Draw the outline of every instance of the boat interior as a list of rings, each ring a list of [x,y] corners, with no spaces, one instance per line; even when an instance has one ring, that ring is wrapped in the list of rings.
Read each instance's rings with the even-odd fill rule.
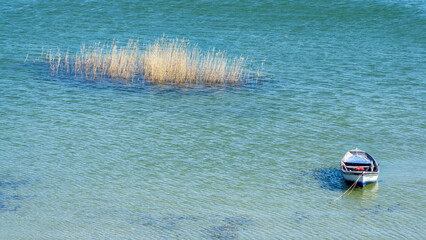
[[[379,168],[376,161],[374,160],[372,156],[367,153],[363,151],[359,151],[353,150],[354,151],[349,151],[342,160],[342,168],[346,171],[353,171],[374,172],[378,172]]]
[[[378,170],[378,169],[373,163],[369,164],[350,163],[344,163],[344,164],[343,168],[347,171],[360,171],[373,172],[377,172]]]

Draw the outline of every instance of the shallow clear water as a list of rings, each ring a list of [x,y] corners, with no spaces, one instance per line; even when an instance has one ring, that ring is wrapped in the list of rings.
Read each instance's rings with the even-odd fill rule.
[[[426,70],[426,5],[424,1],[219,1],[157,1],[151,4],[140,1],[116,1],[107,4],[101,1],[18,1],[1,1],[0,13],[0,239],[7,239],[244,239],[333,238],[420,238],[426,234],[425,229]],[[75,51],[83,43],[133,39],[155,40],[164,33],[171,38],[186,38],[207,51],[210,47],[226,50],[233,56],[247,56],[259,63],[264,62],[264,83],[258,86],[176,89],[85,82],[70,76],[51,76],[48,66],[25,61],[27,55],[34,60],[43,48],[58,47]],[[339,161],[346,151],[356,146],[367,151],[379,161],[381,168],[380,181],[355,190],[338,201],[332,202],[347,189],[338,170]]]

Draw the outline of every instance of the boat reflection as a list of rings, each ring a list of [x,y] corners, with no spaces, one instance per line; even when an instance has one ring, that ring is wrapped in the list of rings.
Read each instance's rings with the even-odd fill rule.
[[[365,185],[364,187],[357,186],[350,194],[351,195],[348,194],[347,198],[351,198],[355,200],[355,199],[361,203],[364,201],[370,201],[377,198],[379,191],[379,182],[376,182]]]

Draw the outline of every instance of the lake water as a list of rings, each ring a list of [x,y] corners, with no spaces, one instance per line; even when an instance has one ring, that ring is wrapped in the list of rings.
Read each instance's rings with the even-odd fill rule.
[[[314,238],[393,239],[420,239],[425,236],[426,198],[426,1],[365,0],[319,1],[148,1],[17,1],[0,1],[0,239],[310,239]],[[153,41],[164,34],[171,38],[186,38],[206,51],[212,47],[228,51],[231,56],[246,56],[258,63],[264,62],[262,84],[237,87],[202,87],[194,89],[133,86],[82,81],[72,76],[55,76],[49,73],[49,67],[26,59],[35,59],[43,47],[74,51],[83,43],[107,42],[117,39],[125,43],[129,38]],[[338,169],[340,159],[346,151],[356,147],[367,151],[379,161],[381,169],[378,183],[355,189],[350,195],[334,202],[347,188]]]

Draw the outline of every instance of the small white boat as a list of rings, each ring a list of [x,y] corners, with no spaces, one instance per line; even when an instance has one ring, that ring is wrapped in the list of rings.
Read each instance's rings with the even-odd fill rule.
[[[348,151],[341,160],[340,167],[344,177],[345,181],[353,183],[356,181],[357,185],[363,186],[367,184],[367,183],[376,182],[378,178],[380,172],[379,165],[375,159],[371,155],[364,151],[357,148]]]

